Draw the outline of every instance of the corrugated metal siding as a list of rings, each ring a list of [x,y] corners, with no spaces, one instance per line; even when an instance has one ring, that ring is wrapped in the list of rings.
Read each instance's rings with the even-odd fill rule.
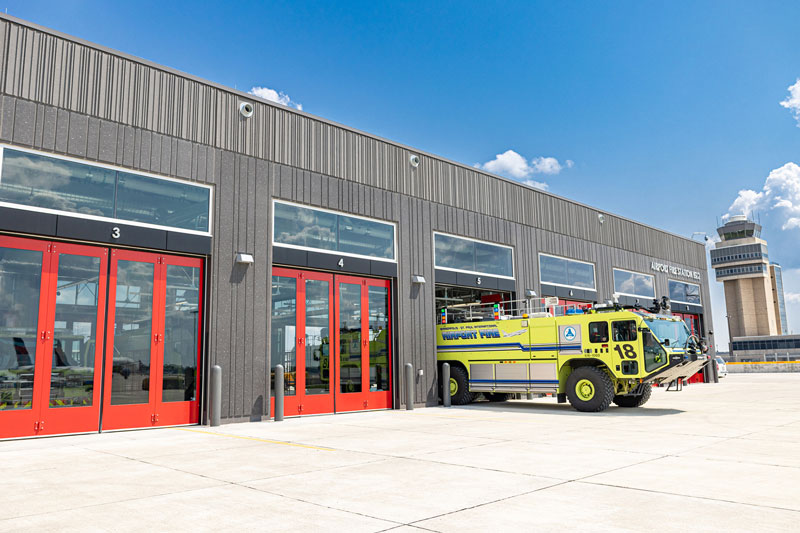
[[[162,149],[177,149],[178,139],[275,162],[499,218],[648,255],[658,253],[668,260],[698,267],[705,266],[705,252],[702,245],[608,214],[604,225],[598,224],[596,210],[461,166],[424,155],[417,170],[408,165],[409,149],[308,116],[255,100],[254,117],[244,121],[237,112],[241,95],[107,51],[69,40],[7,20],[0,20],[2,55],[2,79],[0,85],[3,93],[58,108],[58,118],[67,110],[151,132],[155,136],[172,138]],[[69,126],[88,135],[89,118],[73,117]],[[118,141],[134,145],[139,134],[132,129]],[[158,171],[176,175],[178,160]],[[33,144],[34,139],[20,139],[21,144]],[[71,147],[55,146],[56,151],[66,151]]]

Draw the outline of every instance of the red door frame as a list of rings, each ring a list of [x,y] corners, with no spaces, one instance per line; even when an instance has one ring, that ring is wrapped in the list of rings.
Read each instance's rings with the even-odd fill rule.
[[[30,409],[10,410],[0,411],[0,438],[8,438],[37,435],[41,433],[40,427],[42,402],[45,397],[49,398],[49,386],[46,397],[42,392],[43,387],[50,382],[44,380],[45,368],[51,364],[52,358],[52,330],[47,330],[48,318],[50,314],[50,299],[48,289],[51,284],[52,271],[51,267],[52,253],[50,253],[52,242],[42,241],[12,237],[0,236],[0,247],[42,252],[42,259],[35,356],[34,365],[34,378]]]
[[[296,279],[295,351],[296,355],[295,395],[284,395],[284,416],[292,416],[372,409],[390,408],[392,404],[392,380],[393,376],[392,359],[392,316],[391,285],[389,280],[376,279],[278,267],[273,267],[272,276]],[[305,395],[306,290],[305,285],[306,280],[328,281],[329,285],[329,299],[331,311],[329,315],[329,379],[330,389],[328,394],[312,395]],[[362,391],[355,393],[342,393],[340,381],[341,372],[340,357],[339,318],[339,283],[357,284],[360,288],[361,316],[361,379]],[[369,327],[368,286],[378,286],[387,288],[387,311],[389,315],[389,324],[387,328],[389,373],[388,382],[391,390],[370,392],[369,341],[368,335]],[[272,392],[270,411],[274,417],[274,391]]]
[[[107,430],[188,424],[196,424],[199,420],[199,374],[202,343],[203,259],[165,255],[153,253],[114,249],[111,253],[109,288],[108,325],[106,329],[106,367],[104,379],[104,389],[102,429]],[[117,267],[120,260],[154,264],[154,269],[150,348],[149,401],[141,404],[111,405],[117,280]],[[200,269],[200,290],[198,302],[197,372],[195,382],[195,399],[191,401],[173,402],[162,402],[162,391],[165,331],[166,282],[166,274],[168,265],[196,267]]]
[[[200,369],[202,342],[204,272],[202,259],[178,256],[161,256],[161,262],[159,266],[162,271],[161,279],[164,281],[159,290],[161,294],[161,306],[158,327],[161,335],[157,350],[157,374],[155,396],[154,425],[159,426],[172,425],[195,424],[199,423],[199,397]],[[197,324],[197,343],[195,385],[194,400],[188,401],[164,402],[162,397],[163,387],[163,373],[164,351],[168,337],[165,329],[166,309],[166,293],[167,269],[170,265],[177,266],[193,267],[199,269],[198,315]]]
[[[156,426],[155,411],[156,407],[154,390],[157,390],[158,346],[159,340],[163,339],[159,324],[163,324],[162,312],[163,300],[159,287],[164,286],[163,270],[159,268],[161,259],[159,254],[116,249],[111,251],[108,298],[108,319],[106,331],[106,348],[103,407],[102,430],[121,429]],[[119,260],[153,264],[153,286],[150,343],[150,365],[148,387],[148,403],[117,405],[111,405],[113,368],[114,340],[116,312],[117,272]]]
[[[387,311],[389,316],[387,338],[392,340],[391,333],[391,297],[390,282],[386,280],[340,275],[335,275],[335,330],[336,337],[333,351],[337,377],[340,376],[340,355],[341,345],[339,337],[339,287],[341,283],[357,285],[362,289],[360,294],[361,312],[361,392],[353,393],[341,393],[339,379],[337,379],[336,396],[336,412],[343,412],[373,409],[390,408],[392,404],[391,400],[392,368],[392,356],[391,341],[388,342],[389,381],[390,387],[388,391],[370,391],[369,316],[369,286],[387,287]]]
[[[61,243],[52,243],[51,248],[52,253],[50,282],[47,293],[50,300],[47,322],[48,331],[53,332],[54,328],[59,261],[62,255],[69,255],[100,258],[100,264],[97,291],[97,305],[93,383],[92,405],[86,406],[50,407],[49,402],[54,335],[50,335],[48,357],[42,373],[42,378],[47,390],[42,389],[40,434],[54,434],[92,432],[97,431],[99,423],[102,387],[103,349],[104,339],[107,275],[108,249],[81,245]]]
[[[333,354],[331,338],[333,334],[333,304],[334,300],[333,285],[333,275],[319,272],[297,270],[278,267],[273,267],[272,276],[282,277],[295,279],[295,297],[296,301],[295,312],[295,371],[294,376],[284,375],[284,380],[293,379],[295,383],[295,395],[284,395],[284,416],[297,416],[303,414],[317,414],[334,412],[334,389],[336,382],[334,378],[337,374],[330,362]],[[305,395],[306,378],[306,351],[305,347],[306,339],[306,288],[304,283],[308,280],[324,281],[328,283],[328,300],[331,306],[329,314],[329,393],[325,394]],[[271,403],[270,412],[274,414],[274,390],[270,399]]]

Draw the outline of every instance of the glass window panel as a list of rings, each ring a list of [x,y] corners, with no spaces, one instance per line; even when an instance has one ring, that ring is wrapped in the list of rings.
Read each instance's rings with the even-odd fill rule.
[[[549,283],[593,290],[595,289],[594,270],[594,265],[557,257],[545,255],[539,255],[540,271],[540,278],[542,283]]]
[[[609,341],[608,326],[608,322],[591,322],[589,325],[589,338],[590,342],[595,343],[605,343]]]
[[[361,285],[341,283],[339,287],[339,329],[340,363],[340,386],[343,393],[361,392],[362,388],[361,355]]]
[[[115,310],[111,400],[111,405],[143,404],[149,402],[153,301],[154,263],[119,260],[117,267],[117,288],[123,295],[122,299],[117,294]],[[136,294],[136,301],[132,302],[128,299],[132,294]],[[135,292],[130,289],[135,288]]]
[[[118,178],[116,208],[116,218],[125,220],[199,231],[208,231],[208,219],[210,196],[209,189],[184,183],[123,172],[118,172]]]
[[[671,280],[669,282],[669,295],[670,299],[679,302],[699,305],[701,304],[700,291],[699,285],[698,285]]]
[[[331,307],[330,303],[329,282],[320,280],[305,280],[306,291],[305,342],[306,357],[305,380],[305,394],[328,394],[330,390],[330,318],[329,311]]]
[[[435,266],[445,268],[471,271],[475,271],[474,242],[445,235],[435,234],[434,238],[435,242]]]
[[[565,260],[567,264],[568,279],[569,279],[568,285],[577,287],[590,289],[594,290],[595,286],[594,277],[594,266],[590,264],[576,262],[574,261]]]
[[[7,248],[0,248],[0,410],[18,410],[31,408],[34,390],[34,371],[38,333],[39,296],[41,284],[42,252]]]
[[[197,370],[199,350],[200,268],[174,265],[167,265],[164,346],[162,389],[162,398],[163,402],[192,401],[196,399]]]
[[[342,252],[389,259],[394,259],[394,227],[390,225],[362,219],[338,215],[338,251]]]
[[[93,396],[97,330],[97,284],[100,273],[100,258],[63,254],[59,255],[53,352],[51,373],[49,406],[54,408],[92,405]]]
[[[512,250],[504,247],[494,246],[488,244],[476,242],[474,243],[475,249],[475,272],[486,273],[500,276],[513,277]]]
[[[637,340],[637,329],[636,322],[631,320],[632,321],[617,321],[613,322],[613,340],[616,342],[632,342]]]
[[[388,289],[384,287],[369,286],[368,293],[369,315],[369,347],[370,369],[370,391],[389,391],[389,366],[390,362],[389,331]]]
[[[615,292],[636,296],[651,298],[655,298],[654,277],[648,275],[614,269],[613,273],[615,288]]]
[[[115,192],[116,172],[112,170],[10,149],[4,147],[3,154],[2,176],[0,180],[0,201],[35,207],[45,208],[96,216],[113,217]]]
[[[292,245],[333,251],[337,250],[337,215],[331,213],[275,202],[274,207],[274,239],[276,243]]]
[[[297,309],[296,290],[296,279],[287,277],[272,276],[271,342],[270,366],[271,370],[271,396],[275,395],[275,386],[274,379],[275,367],[279,364],[284,365],[284,395],[296,395],[296,313]]]
[[[566,262],[562,259],[550,256],[539,255],[540,271],[541,283],[551,283],[564,285],[568,284],[568,278],[566,268]]]

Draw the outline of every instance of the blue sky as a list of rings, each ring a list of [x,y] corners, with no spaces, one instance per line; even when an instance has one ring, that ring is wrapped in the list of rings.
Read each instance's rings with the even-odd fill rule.
[[[687,236],[698,230],[714,234],[717,217],[725,214],[744,189],[737,206],[756,213],[764,225],[772,259],[783,264],[791,328],[800,332],[800,192],[800,158],[800,121],[792,112],[800,109],[800,84],[793,99],[790,89],[800,77],[800,2],[645,2],[402,2],[247,2],[219,4],[196,2],[6,1],[10,14],[242,90],[263,87],[284,94],[287,105],[300,105],[307,112],[468,164],[478,164],[518,179],[543,184],[552,192]],[[723,295],[717,286],[713,292],[717,342],[726,343]]]

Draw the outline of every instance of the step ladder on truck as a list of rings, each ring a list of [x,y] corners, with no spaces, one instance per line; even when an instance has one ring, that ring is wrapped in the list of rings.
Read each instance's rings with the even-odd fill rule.
[[[669,298],[653,301],[652,308],[624,307],[612,302],[601,305],[558,305],[558,298],[533,298],[486,304],[461,304],[440,309],[437,327],[437,357],[439,368],[446,362],[450,365],[450,379],[444,390],[449,391],[453,405],[470,404],[481,392],[489,401],[502,401],[516,393],[555,394],[560,404],[568,401],[577,411],[596,412],[605,410],[612,402],[621,407],[641,407],[650,397],[653,385],[680,383],[700,370],[709,362],[705,342],[690,333],[683,320],[669,314]]]

